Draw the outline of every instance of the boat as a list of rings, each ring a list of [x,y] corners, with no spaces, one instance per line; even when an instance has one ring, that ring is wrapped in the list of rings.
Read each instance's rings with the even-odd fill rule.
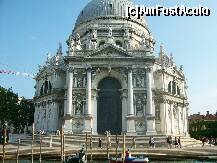
[[[117,158],[117,159],[112,157],[111,159],[110,157],[110,162],[108,163],[123,163],[124,160],[124,163],[148,163],[149,161],[149,159],[147,157],[142,159],[141,158],[131,157],[128,158],[123,160],[122,158]]]
[[[85,159],[85,152],[83,147],[79,152],[79,153],[74,156],[69,156],[64,163],[86,163],[87,161]]]

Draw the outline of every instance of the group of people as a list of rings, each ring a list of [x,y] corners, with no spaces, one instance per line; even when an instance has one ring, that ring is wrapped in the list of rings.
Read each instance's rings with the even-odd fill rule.
[[[202,143],[202,147],[204,147],[205,143],[207,143],[211,146],[215,144],[216,142],[215,138],[213,138],[212,136],[208,138],[204,137],[201,139]]]
[[[181,138],[179,137],[175,137],[174,141],[172,140],[172,136],[168,136],[166,140],[166,141],[168,145],[168,149],[171,149],[173,144],[175,148],[182,148],[181,143]]]

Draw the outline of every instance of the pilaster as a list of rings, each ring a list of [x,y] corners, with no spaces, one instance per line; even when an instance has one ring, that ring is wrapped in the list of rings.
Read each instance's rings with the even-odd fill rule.
[[[147,123],[146,130],[146,135],[152,135],[156,134],[155,121],[155,111],[153,105],[153,101],[152,88],[153,76],[153,72],[152,67],[150,67],[146,69],[146,79],[147,85],[146,83],[147,89],[147,101],[146,118],[146,125]]]

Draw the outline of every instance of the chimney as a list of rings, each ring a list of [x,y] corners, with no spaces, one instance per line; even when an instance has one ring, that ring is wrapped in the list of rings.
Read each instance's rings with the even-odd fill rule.
[[[209,111],[208,110],[206,115],[209,115]]]

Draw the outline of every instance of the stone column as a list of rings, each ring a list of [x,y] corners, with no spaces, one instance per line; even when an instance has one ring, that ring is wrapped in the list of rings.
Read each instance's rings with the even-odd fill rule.
[[[133,98],[133,89],[132,74],[132,70],[129,70],[128,75],[128,115],[134,115],[134,111]]]
[[[171,118],[170,119],[171,127],[171,134],[175,133],[174,132],[174,117],[173,108],[173,104],[171,104],[170,107],[171,113],[170,111],[171,116],[170,114]]]
[[[64,119],[62,123],[64,124],[64,130],[68,133],[72,133],[72,118],[71,120],[72,112],[72,99],[73,83],[73,69],[71,68],[69,68],[67,72],[67,95],[66,110],[65,108],[66,112],[64,114]]]
[[[181,121],[181,115],[180,117],[181,109],[179,105],[178,106],[178,133],[180,134],[181,129],[180,131],[181,125],[181,123],[180,125]]]
[[[86,102],[85,117],[84,128],[83,132],[91,132],[92,128],[92,108],[91,110],[92,106],[92,100],[91,95],[92,97],[92,93],[91,89],[92,91],[91,76],[91,70],[89,67],[87,70],[87,77],[86,92]]]
[[[135,134],[136,130],[135,132],[135,117],[134,113],[133,98],[133,90],[132,69],[129,69],[128,74],[128,114],[126,118],[127,118],[127,133],[128,135],[133,134]]]
[[[69,117],[71,116],[72,110],[72,98],[73,84],[73,72],[69,70],[68,69],[67,83],[67,87],[68,85],[67,90],[67,105],[66,110],[65,117],[67,117],[67,119],[71,119]]]
[[[146,79],[147,85],[146,83],[147,89],[147,102],[146,106],[147,104],[146,115],[146,125],[147,123],[146,130],[146,135],[151,135],[156,134],[155,121],[155,110],[153,106],[153,99],[152,90],[153,76],[153,72],[152,68],[147,68],[146,71]]]

